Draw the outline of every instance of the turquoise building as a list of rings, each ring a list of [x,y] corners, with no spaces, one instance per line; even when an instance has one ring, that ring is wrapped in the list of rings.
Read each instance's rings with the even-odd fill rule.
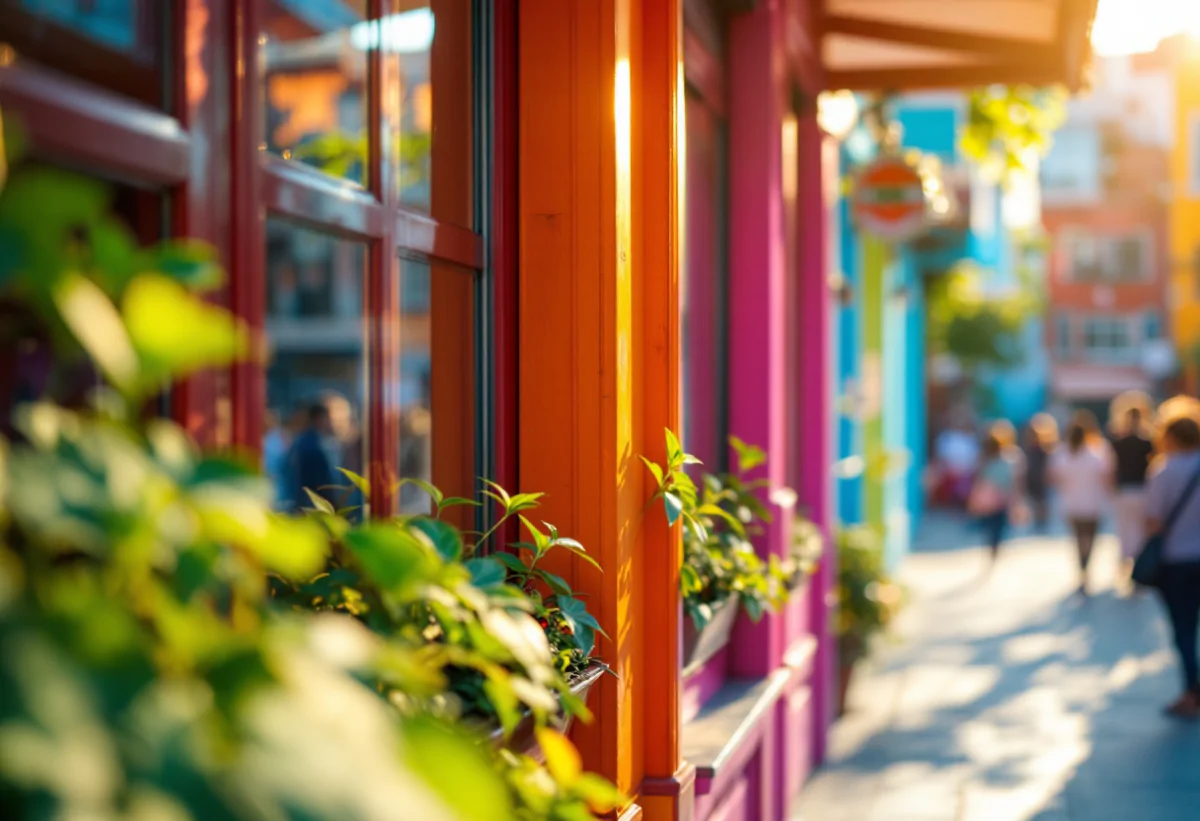
[[[913,242],[885,249],[881,259],[871,249],[878,242],[862,236],[852,224],[845,204],[838,215],[838,263],[843,295],[837,317],[837,393],[839,397],[837,511],[842,524],[875,524],[884,534],[889,563],[894,565],[908,552],[925,506],[924,482],[933,427],[939,423],[928,406],[931,369],[926,347],[926,299],[928,283],[966,260],[978,267],[986,290],[997,293],[1018,287],[1020,235],[1017,227],[1037,223],[1036,188],[1012,187],[1007,191],[970,170],[957,149],[965,111],[965,100],[955,93],[900,97],[889,113],[902,130],[902,147],[938,159],[954,207],[944,222]],[[1026,326],[1020,363],[1014,367],[986,372],[978,381],[986,386],[986,400],[976,408],[980,421],[1004,417],[1020,425],[1045,403],[1048,375],[1040,320],[1033,318]],[[862,126],[843,143],[843,172],[847,175],[871,159],[878,148]]]

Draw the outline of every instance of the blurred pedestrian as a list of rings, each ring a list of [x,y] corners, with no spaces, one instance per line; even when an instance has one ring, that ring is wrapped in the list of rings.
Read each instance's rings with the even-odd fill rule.
[[[286,468],[288,454],[291,444],[290,432],[284,427],[282,417],[278,410],[268,409],[266,416],[266,430],[263,443],[263,457],[264,471],[271,480],[275,495],[273,503],[276,508],[285,506],[287,497]]]
[[[1002,457],[1011,465],[1013,480],[1009,507],[1010,523],[1020,527],[1027,523],[1029,515],[1026,499],[1027,473],[1027,461],[1023,449],[1019,446],[1017,430],[1011,422],[1003,418],[991,424],[990,431],[1000,443]]]
[[[1079,595],[1088,596],[1087,572],[1101,518],[1109,503],[1111,482],[1111,458],[1107,444],[1101,435],[1095,416],[1087,411],[1079,411],[1074,416],[1068,428],[1065,448],[1058,448],[1051,460],[1050,474],[1053,482],[1059,491],[1062,510],[1071,528],[1076,543],[1080,572]]]
[[[1026,468],[1025,475],[1025,493],[1030,505],[1033,524],[1037,531],[1046,532],[1049,519],[1049,465],[1058,440],[1058,427],[1054,417],[1047,413],[1039,413],[1032,418],[1025,430],[1024,451]]]
[[[298,511],[313,505],[308,490],[335,506],[337,502],[333,495],[333,477],[334,465],[331,461],[327,442],[333,435],[333,425],[329,404],[323,400],[312,403],[307,410],[305,427],[295,438],[288,452],[286,463],[287,499],[287,508],[292,511]]]
[[[1200,718],[1200,666],[1197,659],[1197,634],[1200,621],[1200,494],[1196,491],[1200,482],[1200,408],[1195,403],[1172,400],[1173,406],[1164,405],[1170,415],[1164,417],[1161,407],[1159,417],[1161,459],[1155,464],[1148,481],[1146,496],[1147,532],[1153,534],[1164,530],[1162,595],[1170,620],[1175,644],[1183,672],[1184,690],[1180,697],[1165,709],[1168,714],[1191,719]]]
[[[994,562],[998,556],[999,549],[1010,523],[1010,509],[1014,501],[1016,489],[1016,469],[1010,458],[1006,458],[1003,437],[994,430],[989,430],[982,443],[980,467],[976,475],[967,500],[968,513],[976,518],[983,531]]]
[[[1149,421],[1149,399],[1139,392],[1129,392],[1114,399],[1110,409],[1110,432],[1113,438],[1114,470],[1113,483],[1115,488],[1114,511],[1115,522],[1120,549],[1122,579],[1128,579],[1134,560],[1146,540],[1145,525],[1146,516],[1145,493],[1147,474],[1154,451]]]
[[[956,506],[961,505],[967,500],[972,480],[979,462],[979,442],[968,419],[963,415],[957,415],[948,427],[939,433],[934,444],[934,456],[942,477],[943,494]]]

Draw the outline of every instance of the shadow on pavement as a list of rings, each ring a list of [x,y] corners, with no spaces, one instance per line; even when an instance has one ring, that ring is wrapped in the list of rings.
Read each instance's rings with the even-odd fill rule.
[[[803,821],[943,821],[1116,821],[1197,821],[1200,817],[1200,727],[1161,717],[1160,707],[1176,694],[1178,677],[1157,602],[1150,594],[1123,598],[1109,590],[1085,600],[1049,587],[1048,576],[1070,568],[1066,545],[1032,537],[1011,548],[992,573],[982,552],[954,559],[965,577],[920,598],[908,644],[890,649],[854,688],[847,728],[834,745],[836,758],[823,772],[830,777],[824,788],[848,796],[860,785],[871,800],[846,801],[845,815],[830,802],[801,802]],[[950,560],[940,555],[964,548],[962,522],[922,542],[923,562],[935,569]],[[980,636],[992,618],[1008,626]],[[971,573],[973,558],[979,558],[980,573]],[[956,526],[958,548],[948,547]]]

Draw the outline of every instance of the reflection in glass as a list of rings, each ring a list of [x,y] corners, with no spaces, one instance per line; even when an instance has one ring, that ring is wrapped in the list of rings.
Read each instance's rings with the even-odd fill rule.
[[[398,97],[385,103],[386,126],[397,194],[403,204],[432,213],[437,218],[469,226],[472,216],[472,87],[471,2],[467,0],[427,0],[413,4],[405,11],[382,18],[370,43],[383,51],[383,69],[387,76],[387,87],[397,89]]]
[[[327,173],[363,184],[366,178],[368,97],[367,50],[372,47],[371,33],[379,24],[366,21],[366,0],[268,0],[267,11],[265,129],[268,149],[282,156],[309,164]]]
[[[94,85],[103,87],[153,106],[164,104],[164,78],[161,60],[170,4],[157,0],[0,0],[0,42],[11,46],[19,54]]]
[[[148,5],[134,0],[94,0],[87,2],[56,0],[21,0],[21,6],[37,16],[69,28],[108,47],[123,51],[132,51],[138,44],[138,23],[148,10],[140,7]]]
[[[400,356],[398,380],[394,383],[392,400],[400,414],[399,473],[402,478],[415,478],[433,483],[448,496],[474,496],[478,467],[475,461],[476,448],[475,407],[476,400],[474,310],[477,273],[438,262],[429,263],[401,257],[400,264]],[[429,510],[429,497],[418,488],[406,485],[399,490],[398,509],[403,513],[417,513]],[[461,526],[471,526],[470,510],[447,510],[446,518]]]
[[[414,478],[433,482],[432,459],[432,350],[430,303],[431,273],[429,265],[422,262],[404,259],[401,265],[400,299],[401,315],[401,351],[399,389],[400,423],[400,451],[399,472],[401,478]],[[402,515],[430,512],[430,497],[416,486],[404,485],[399,490],[399,506]]]
[[[268,413],[263,449],[265,467],[276,484],[279,507],[290,510],[311,506],[306,487],[341,508],[366,504],[360,493],[350,489],[339,468],[366,476],[366,441],[365,428],[367,363],[363,309],[365,247],[274,218],[267,220],[267,303],[266,334],[268,346],[267,393]]]
[[[722,125],[708,106],[697,96],[688,95],[686,112],[687,145],[685,237],[684,258],[680,267],[681,397],[680,435],[685,448],[700,458],[710,471],[719,471],[725,459],[724,356],[724,217],[720,207],[724,183]]]

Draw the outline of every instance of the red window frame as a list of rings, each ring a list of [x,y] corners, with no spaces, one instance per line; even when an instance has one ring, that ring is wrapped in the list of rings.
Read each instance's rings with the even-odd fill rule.
[[[472,88],[489,106],[474,105],[474,115],[491,135],[479,164],[489,173],[489,185],[475,187],[486,219],[476,232],[400,205],[381,158],[380,106],[399,97],[385,79],[379,50],[368,52],[370,161],[365,189],[258,150],[262,142],[262,79],[256,70],[266,0],[168,0],[171,29],[162,48],[179,57],[171,67],[171,110],[165,111],[108,92],[23,59],[11,49],[0,49],[0,102],[5,116],[18,117],[36,155],[108,177],[165,192],[174,235],[202,239],[215,245],[231,277],[225,293],[218,296],[260,336],[265,322],[265,219],[267,212],[369,247],[365,307],[368,321],[370,458],[374,473],[399,460],[399,416],[377,384],[399,370],[399,267],[402,254],[488,273],[486,298],[478,308],[488,311],[490,334],[475,347],[483,355],[492,423],[479,445],[490,450],[490,472],[503,484],[515,478],[516,385],[515,206],[515,0],[501,0],[489,5],[491,39]],[[260,363],[244,362],[229,371],[196,376],[172,392],[175,416],[196,436],[210,446],[260,451],[265,413],[265,369]],[[403,10],[404,0],[369,0],[371,19]],[[379,483],[372,494],[372,510],[383,516],[391,511],[390,493]]]

